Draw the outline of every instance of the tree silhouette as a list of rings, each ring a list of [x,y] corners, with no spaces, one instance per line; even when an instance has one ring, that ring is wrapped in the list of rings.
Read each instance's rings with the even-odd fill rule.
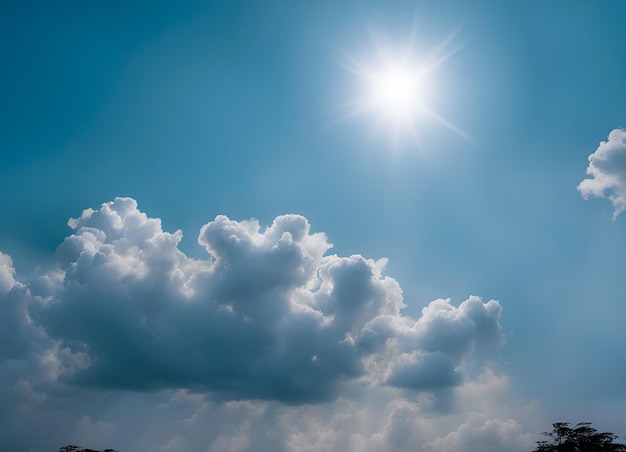
[[[86,448],[82,448],[81,446],[73,445],[67,445],[69,446],[64,446],[58,449],[58,452],[118,452],[118,451],[111,449],[106,449],[102,451]]]
[[[626,452],[626,445],[613,443],[619,436],[609,432],[599,432],[591,426],[591,422],[583,422],[576,424],[575,428],[571,428],[569,423],[565,422],[552,423],[553,429],[549,432],[544,432],[541,434],[551,439],[547,440],[537,441],[537,448],[532,452],[603,452],[607,451],[616,452]]]

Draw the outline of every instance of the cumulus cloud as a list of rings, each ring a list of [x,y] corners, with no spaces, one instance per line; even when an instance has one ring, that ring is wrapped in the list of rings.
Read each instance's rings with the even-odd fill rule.
[[[467,421],[459,426],[459,428],[443,437],[439,437],[428,443],[426,449],[435,452],[498,452],[503,451],[516,452],[526,452],[534,445],[532,435],[523,433],[521,426],[513,419],[502,420],[498,419],[490,419],[481,414],[471,413]]]
[[[418,320],[403,314],[403,296],[398,282],[384,274],[386,260],[369,260],[360,255],[342,257],[327,253],[332,247],[324,233],[313,232],[306,218],[296,215],[279,216],[265,229],[256,220],[236,221],[220,215],[202,227],[197,242],[207,250],[207,259],[191,259],[178,248],[183,232],[164,232],[159,218],[149,218],[131,198],[117,198],[96,210],[88,209],[67,224],[74,230],[56,250],[58,268],[28,282],[16,282],[10,257],[0,253],[0,330],[4,336],[0,352],[6,361],[0,368],[3,387],[20,388],[21,397],[12,403],[32,406],[64,392],[83,391],[90,395],[109,390],[131,394],[177,391],[204,396],[194,415],[197,419],[224,408],[248,421],[246,433],[227,429],[212,436],[216,450],[248,450],[265,442],[268,450],[327,450],[330,443],[337,447],[380,442],[388,445],[399,440],[400,421],[422,415],[454,410],[454,401],[475,378],[490,369],[490,361],[504,342],[499,321],[502,309],[496,300],[485,302],[474,295],[456,307],[447,299],[435,300],[423,309]],[[386,430],[374,435],[354,419],[347,423],[362,433],[350,438],[328,425],[328,418],[348,419],[337,414],[337,404],[363,410],[360,399],[382,397],[389,413]],[[173,431],[170,437],[135,447],[169,450],[191,444],[191,439]],[[290,411],[310,421],[315,419],[329,434],[312,440],[286,413]],[[117,425],[84,412],[78,419],[90,419],[89,429]],[[268,436],[260,435],[268,419],[283,429]]]
[[[291,403],[324,401],[336,396],[341,386],[360,379],[373,379],[376,369],[384,373],[383,383],[421,391],[456,386],[463,381],[462,361],[475,351],[501,342],[498,302],[484,303],[474,296],[455,309],[446,299],[431,303],[417,322],[400,314],[403,305],[401,289],[395,280],[383,274],[385,262],[366,259],[359,255],[344,257],[325,254],[332,247],[323,233],[312,233],[306,218],[295,215],[280,216],[264,231],[256,220],[236,222],[220,215],[202,227],[198,241],[209,252],[209,260],[190,259],[177,248],[183,234],[163,232],[159,219],[148,218],[131,198],[118,198],[96,210],[87,210],[69,225],[75,230],[57,249],[57,261],[64,273],[63,286],[44,302],[33,307],[33,315],[52,337],[66,344],[81,344],[93,360],[89,368],[74,375],[74,383],[114,389],[153,390],[180,387],[212,392],[224,398],[277,400]]]
[[[583,180],[577,187],[584,199],[591,196],[609,199],[613,205],[614,209],[613,220],[626,208],[626,131],[619,129],[615,129],[608,135],[608,141],[602,141],[594,153],[589,156],[589,164],[586,172],[591,178]]]

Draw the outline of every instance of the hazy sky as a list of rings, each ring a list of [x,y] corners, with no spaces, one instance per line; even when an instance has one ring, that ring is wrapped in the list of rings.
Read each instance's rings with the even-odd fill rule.
[[[0,450],[44,452],[72,443],[127,452],[164,451],[530,451],[539,433],[557,421],[591,421],[600,429],[625,435],[626,399],[626,214],[619,215],[626,207],[626,3],[622,1],[321,1],[38,2],[5,0],[0,6],[0,373]]]

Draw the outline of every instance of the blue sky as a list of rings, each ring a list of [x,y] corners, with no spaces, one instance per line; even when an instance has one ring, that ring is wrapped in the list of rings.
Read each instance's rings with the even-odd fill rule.
[[[0,224],[1,278],[4,330],[0,370],[1,394],[13,394],[0,417],[40,428],[36,435],[8,427],[0,436],[13,450],[46,450],[72,442],[124,450],[252,450],[253,445],[271,450],[399,450],[419,443],[424,450],[469,450],[478,430],[493,434],[481,442],[496,450],[530,450],[536,434],[556,421],[592,421],[601,429],[623,434],[624,391],[626,228],[620,205],[626,194],[625,145],[620,129],[626,126],[626,32],[622,24],[626,6],[621,2],[555,1],[514,3],[493,1],[231,2],[5,2],[0,8],[0,153],[0,190],[4,203]],[[352,60],[376,70],[381,52],[395,55],[410,42],[415,64],[442,59],[426,76],[427,107],[454,127],[423,113],[411,117],[415,133],[393,136],[393,124],[378,120],[376,110],[352,115],[349,105],[368,96],[361,75],[350,70]],[[308,352],[319,371],[307,384],[320,386],[317,392],[300,387],[298,360]],[[357,344],[348,349],[327,338],[325,322],[335,322]],[[199,306],[208,299],[222,307],[193,312],[207,323],[201,329],[184,309],[184,294]],[[268,358],[253,346],[279,337],[294,346]],[[375,359],[366,331],[387,337],[385,365]],[[219,327],[223,308],[244,320],[232,337]],[[109,259],[106,270],[79,260],[96,249]],[[160,312],[148,330],[134,315]],[[119,367],[153,354],[124,376]],[[325,352],[347,368],[323,366]],[[220,419],[229,425],[207,433],[203,427]],[[67,223],[90,207],[96,216]],[[226,240],[230,230],[242,235],[236,246]],[[123,235],[112,218],[127,218]],[[159,408],[143,421],[128,413],[144,413]],[[119,331],[120,341],[110,341],[105,331]],[[179,286],[158,287],[159,277]],[[294,241],[279,246],[285,231]],[[57,362],[54,372],[40,363]],[[358,304],[370,295],[372,306]],[[171,361],[179,353],[185,364]]]

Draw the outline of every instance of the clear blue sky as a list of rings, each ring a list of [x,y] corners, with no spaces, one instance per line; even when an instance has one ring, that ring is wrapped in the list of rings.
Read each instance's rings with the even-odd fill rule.
[[[57,412],[68,441],[123,450],[200,450],[195,440],[219,450],[254,450],[254,443],[273,450],[367,449],[340,432],[357,432],[381,450],[402,450],[402,434],[390,435],[392,413],[413,424],[409,436],[429,450],[463,450],[454,440],[489,421],[494,429],[492,450],[530,450],[536,434],[556,421],[593,421],[599,428],[625,435],[626,277],[626,217],[614,218],[610,199],[583,199],[577,186],[586,176],[588,159],[612,130],[626,127],[626,3],[619,1],[394,1],[123,2],[3,2],[0,8],[0,188],[2,199],[0,251],[13,259],[5,268],[4,320],[27,347],[14,350],[6,333],[0,368],[1,395],[25,387],[26,399],[11,398],[13,406],[0,408],[0,421],[21,405],[21,421],[41,426],[38,436],[0,430],[14,450],[50,450],[65,437],[44,427]],[[125,363],[126,340],[143,341],[122,308],[109,318],[111,331],[131,331],[116,344],[104,344],[101,336],[84,334],[60,318],[90,319],[90,305],[119,292],[75,295],[67,263],[79,255],[57,248],[67,236],[82,234],[66,222],[117,197],[132,197],[147,217],[161,219],[163,232],[182,230],[181,259],[197,258],[212,266],[234,259],[207,227],[202,246],[196,242],[202,226],[223,214],[235,222],[257,218],[262,232],[281,214],[300,214],[334,246],[325,254],[389,260],[383,274],[396,280],[407,305],[396,317],[413,324],[432,300],[449,297],[454,310],[471,295],[499,301],[501,335],[490,339],[499,349],[484,362],[479,348],[480,324],[461,355],[408,338],[395,340],[421,344],[410,353],[420,371],[391,362],[383,379],[368,365],[371,355],[350,355],[356,370],[321,373],[317,383],[334,388],[308,396],[325,400],[311,405],[280,372],[295,372],[291,355],[281,356],[277,367],[249,377],[247,348],[265,336],[173,336],[150,329],[154,342],[167,349],[168,341],[225,341],[222,353],[206,352],[205,359],[227,363],[218,368],[184,365],[180,375],[159,377],[173,362],[159,359],[128,377],[113,378],[113,363]],[[419,64],[434,55],[446,57],[427,74],[428,108],[456,129],[425,113],[412,116],[415,136],[403,132],[395,141],[389,123],[376,121],[375,110],[352,115],[347,105],[364,97],[362,76],[350,70],[350,59],[375,68],[381,52],[400,48],[412,41],[412,57]],[[277,288],[289,280],[294,294],[302,288],[286,266],[246,255],[255,264],[227,274],[232,297],[275,271]],[[54,350],[71,349],[71,370],[45,379],[21,364]],[[149,425],[174,424],[194,415],[209,422],[221,409],[234,427],[202,436],[201,426],[158,433]],[[445,396],[423,382],[429,365],[435,377],[446,366],[430,355],[448,357],[456,372]],[[385,400],[385,411],[361,425],[351,417],[341,429],[327,419],[369,407],[373,400]],[[143,307],[148,288],[126,289],[127,304]],[[142,423],[129,415],[164,405],[169,409]],[[626,188],[623,155],[612,168],[618,176],[616,193]],[[197,293],[220,299],[214,280]],[[374,395],[354,383],[361,377],[377,388]],[[506,426],[513,428],[515,444],[502,443]],[[186,403],[172,407],[175,391],[185,391]],[[457,401],[431,408],[428,397]],[[499,389],[482,394],[478,388],[486,380]],[[300,336],[304,345],[320,339],[312,332]],[[103,278],[103,270],[86,271],[84,278]],[[182,313],[177,328],[193,330]],[[276,425],[269,441],[263,419]],[[37,347],[26,328],[39,328]],[[108,231],[99,221],[80,225]],[[44,292],[57,308],[44,308]],[[359,329],[355,310],[350,335]],[[112,277],[105,287],[127,282]],[[326,443],[314,443],[313,436],[328,438]],[[465,329],[454,323],[450,335]],[[203,245],[216,259],[211,265]],[[41,290],[43,274],[50,286]]]

